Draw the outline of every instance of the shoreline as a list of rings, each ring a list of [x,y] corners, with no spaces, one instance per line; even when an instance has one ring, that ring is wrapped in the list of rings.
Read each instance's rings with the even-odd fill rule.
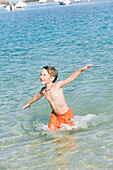
[[[11,3],[8,1],[2,1],[0,0],[0,5],[9,5]],[[40,0],[26,0],[23,2],[27,3],[34,2],[38,2]],[[13,2],[12,1],[13,5],[17,4],[14,2]],[[46,0],[49,1],[53,1],[51,0]]]

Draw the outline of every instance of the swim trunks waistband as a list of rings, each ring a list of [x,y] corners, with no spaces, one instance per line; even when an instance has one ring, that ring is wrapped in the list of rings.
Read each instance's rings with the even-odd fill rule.
[[[68,111],[72,111],[70,107],[66,112],[61,114],[57,114],[53,112],[51,113],[54,114],[58,117],[60,117],[61,115],[61,117],[67,114],[68,113],[70,112]]]

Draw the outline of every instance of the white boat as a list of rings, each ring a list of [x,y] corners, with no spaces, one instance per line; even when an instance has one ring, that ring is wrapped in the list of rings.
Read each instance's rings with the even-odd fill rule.
[[[81,0],[72,0],[75,2],[81,2]]]
[[[59,3],[61,5],[68,5],[72,3],[72,1],[70,0],[60,0]]]
[[[40,1],[38,2],[42,4],[47,2],[47,0],[39,0]]]
[[[6,6],[1,4],[0,3],[0,8],[4,8]]]
[[[15,10],[17,8],[12,4],[14,3],[10,3],[9,5],[4,7],[6,10],[11,11]]]
[[[26,8],[27,7],[26,3],[22,2],[24,1],[20,1],[14,6],[17,8]]]

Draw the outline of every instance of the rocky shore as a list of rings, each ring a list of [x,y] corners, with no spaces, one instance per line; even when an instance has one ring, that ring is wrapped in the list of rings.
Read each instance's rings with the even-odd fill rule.
[[[0,0],[0,5],[9,5],[9,2],[7,1],[2,1]]]
[[[24,2],[26,3],[27,2],[36,2],[40,0],[25,0]]]

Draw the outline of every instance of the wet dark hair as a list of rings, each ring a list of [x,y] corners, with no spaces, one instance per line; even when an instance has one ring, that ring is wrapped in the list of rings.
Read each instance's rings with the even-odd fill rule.
[[[46,69],[50,76],[56,77],[55,78],[53,81],[53,84],[57,79],[58,75],[58,71],[54,68],[56,67],[47,66],[44,66],[43,69]]]

